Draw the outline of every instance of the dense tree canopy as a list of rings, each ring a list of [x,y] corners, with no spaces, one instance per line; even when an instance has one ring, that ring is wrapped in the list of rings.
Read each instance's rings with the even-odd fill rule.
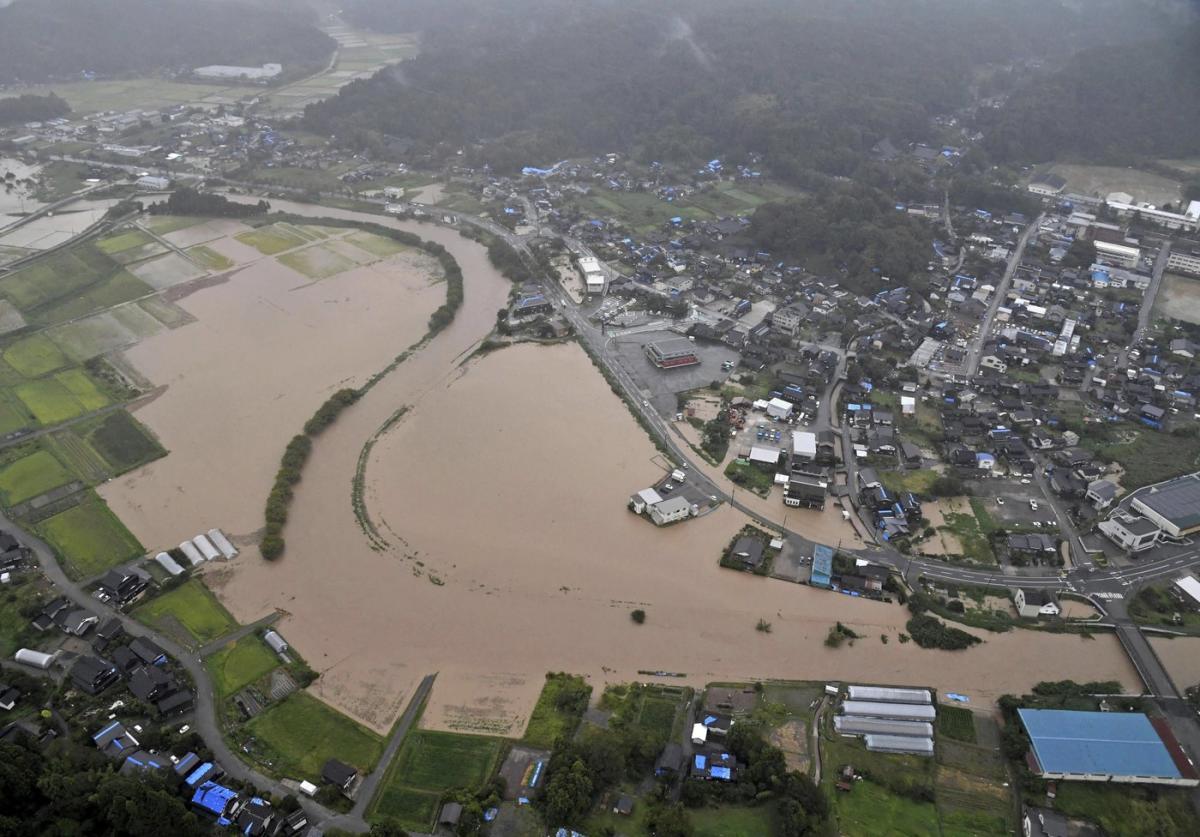
[[[165,834],[175,837],[197,837],[211,833],[211,829],[187,809],[182,797],[153,776],[121,776],[113,773],[111,763],[94,750],[82,750],[68,744],[59,745],[44,754],[24,738],[14,743],[0,743],[0,834],[18,837],[53,834],[84,834],[97,837],[154,837]]]
[[[933,253],[930,226],[896,209],[886,198],[865,188],[845,187],[815,198],[802,198],[785,202],[764,204],[753,214],[750,230],[754,243],[776,257],[801,262],[809,271],[863,278],[874,273],[902,281],[923,272]]]
[[[1075,158],[1122,163],[1142,157],[1188,157],[1196,154],[1200,123],[1200,25],[1193,25],[1167,37],[1128,46],[1118,51],[1099,46],[1078,52],[1061,70],[1039,77],[1015,93],[1001,109],[980,114],[987,149],[998,159],[1043,161],[1058,158]]]
[[[70,107],[64,100],[53,94],[43,96],[39,95],[24,94],[7,98],[0,98],[0,126],[5,126],[33,121],[41,121],[63,116],[70,112]]]
[[[808,170],[850,176],[876,141],[888,136],[895,143],[940,136],[929,118],[969,103],[975,68],[1054,53],[1094,38],[1100,44],[1130,32],[1146,32],[1162,19],[1139,4],[1097,0],[1084,13],[1063,3],[1034,0],[937,0],[905,5],[898,15],[896,0],[862,0],[851,5],[837,0],[754,0],[735,4],[722,0],[509,0],[503,3],[486,0],[353,0],[346,11],[355,22],[396,30],[423,29],[422,54],[412,62],[347,86],[338,96],[307,108],[305,127],[336,134],[347,143],[385,154],[388,136],[405,138],[446,157],[466,146],[470,159],[506,171],[582,153],[635,150],[643,159],[705,160],[718,154],[736,162],[752,152],[763,153],[774,172],[795,179]]]
[[[208,0],[202,3],[181,0],[38,0],[0,5],[0,83],[27,82],[72,78],[89,71],[101,75],[114,75],[170,68],[185,69],[208,64],[259,64],[268,63],[315,65],[327,59],[336,44],[313,25],[313,15],[304,5],[281,0],[258,0],[252,4],[235,0]]]

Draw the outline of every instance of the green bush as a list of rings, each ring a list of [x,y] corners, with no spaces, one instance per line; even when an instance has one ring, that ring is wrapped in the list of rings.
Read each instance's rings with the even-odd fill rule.
[[[921,648],[937,648],[945,650],[962,650],[980,642],[980,638],[959,629],[948,627],[935,617],[925,614],[921,614],[911,617],[906,624],[907,632]]]

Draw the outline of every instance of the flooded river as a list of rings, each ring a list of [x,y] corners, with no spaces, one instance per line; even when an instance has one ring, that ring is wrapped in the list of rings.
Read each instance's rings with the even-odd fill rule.
[[[279,629],[322,675],[312,688],[317,695],[381,732],[389,728],[422,675],[440,672],[423,724],[519,736],[547,670],[587,673],[595,685],[643,678],[638,670],[681,672],[689,683],[756,677],[852,679],[925,685],[967,693],[977,705],[1045,679],[1117,679],[1136,689],[1137,679],[1115,640],[1023,632],[987,636],[984,645],[960,653],[925,651],[897,641],[908,613],[900,608],[719,569],[718,554],[746,519],[730,508],[663,530],[625,510],[626,498],[660,471],[654,448],[579,347],[522,345],[463,362],[468,352],[489,332],[510,288],[479,247],[451,230],[420,226],[415,231],[448,247],[464,268],[466,300],[454,323],[351,408],[319,438],[292,507],[284,557],[264,563],[253,549],[208,576],[224,603],[244,622],[280,607],[287,614]],[[335,312],[309,337],[323,352],[300,347],[305,331],[280,325],[266,303],[284,292],[265,277],[264,309],[237,314],[255,295],[235,282],[199,293],[184,302],[198,318],[226,330],[207,339],[193,325],[155,340],[187,340],[133,359],[173,386],[141,414],[173,450],[169,458],[107,488],[105,495],[141,536],[181,537],[231,519],[240,535],[256,525],[281,446],[324,391],[337,385],[335,368],[323,369],[319,387],[313,364],[345,344],[356,362],[373,355],[360,344],[380,342],[378,358],[405,347],[423,327],[399,301],[353,299],[339,287]],[[240,402],[219,393],[236,392],[248,399],[238,427],[279,402],[287,404],[251,435],[192,429]],[[364,444],[377,437],[364,461],[363,502],[378,536],[368,540],[350,499]],[[865,635],[852,646],[828,650],[823,637],[838,619]],[[233,341],[241,350],[208,357],[209,367],[193,357],[214,341]],[[210,396],[157,408],[176,391],[194,388]],[[276,208],[316,215],[350,215],[336,210],[276,203]],[[398,326],[366,333],[381,305]],[[265,322],[269,333],[267,365],[253,359]],[[144,476],[154,468],[177,469],[173,478],[149,485]],[[380,364],[370,363],[345,375],[356,383]],[[630,621],[634,607],[648,612],[644,626]],[[433,300],[413,289],[419,308],[441,300]],[[380,431],[401,408],[409,408],[387,431]],[[770,634],[754,629],[760,618],[772,624]]]

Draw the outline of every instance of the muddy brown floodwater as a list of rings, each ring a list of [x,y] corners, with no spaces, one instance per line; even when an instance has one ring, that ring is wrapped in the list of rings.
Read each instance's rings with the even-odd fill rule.
[[[925,685],[963,692],[979,705],[1044,679],[1117,679],[1136,689],[1137,679],[1115,639],[1014,631],[959,653],[927,651],[896,641],[908,614],[901,608],[723,570],[716,565],[721,549],[747,520],[727,506],[702,518],[660,530],[625,509],[626,498],[658,472],[656,450],[578,346],[516,346],[464,362],[464,357],[490,329],[509,289],[478,246],[450,231],[420,226],[416,231],[447,246],[463,266],[467,299],[453,324],[345,413],[318,440],[292,506],[285,556],[270,564],[248,549],[213,581],[223,602],[244,622],[277,607],[288,613],[279,629],[321,674],[313,693],[380,732],[388,730],[422,675],[440,672],[422,724],[433,727],[520,735],[547,670],[586,673],[598,690],[607,682],[649,679],[638,670],[680,672],[688,683],[760,677],[861,680]],[[295,424],[284,423],[271,447],[270,467],[250,488],[213,482],[189,491],[186,504],[162,504],[158,514],[180,518],[177,528],[192,529],[207,507],[232,511],[222,492],[235,493],[258,514],[279,450]],[[192,453],[183,440],[171,452],[217,468],[224,458],[254,457],[234,437]],[[365,458],[364,505],[379,536],[369,541],[351,503],[351,489],[365,442],[380,435]],[[822,645],[827,631],[838,619],[865,635],[853,645],[834,650]],[[307,369],[282,357],[275,371],[280,380],[304,381]],[[277,208],[317,215],[349,213],[277,202]],[[639,627],[628,616],[634,607],[647,610],[647,622]],[[379,430],[404,406],[410,409],[384,433]],[[754,629],[760,618],[772,623],[770,634]],[[349,317],[339,327],[353,331],[359,326]],[[199,315],[221,320],[222,310]]]

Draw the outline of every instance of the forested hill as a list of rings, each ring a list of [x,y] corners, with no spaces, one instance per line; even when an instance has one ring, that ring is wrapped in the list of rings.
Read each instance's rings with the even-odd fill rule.
[[[185,69],[204,64],[235,64],[258,65],[265,63],[320,65],[331,55],[335,42],[313,25],[315,18],[306,5],[294,0],[57,0],[17,0],[0,11],[0,83],[30,82],[77,77],[88,70],[102,76],[128,74],[167,68]]]
[[[967,104],[974,71],[982,65],[1044,55],[1095,34],[1099,20],[1108,34],[1163,30],[1161,14],[1130,15],[1131,3],[1095,0],[1084,13],[1052,0],[806,0],[473,0],[351,0],[345,12],[354,23],[424,32],[420,58],[344,89],[339,96],[308,108],[305,125],[382,153],[384,135],[406,138],[446,154],[481,141],[486,144],[470,158],[506,171],[579,153],[633,151],[648,159],[701,160],[718,153],[734,159],[748,151],[764,152],[773,171],[786,176],[808,169],[848,175],[874,143],[887,135],[894,143],[933,138],[930,116]]]
[[[1200,25],[1192,25],[1169,37],[1144,42],[1117,50],[1101,47],[1081,51],[1062,69],[1038,79],[1016,92],[1002,109],[982,113],[980,124],[989,153],[996,159],[1030,161],[1070,158],[1125,164],[1142,157],[1193,157],[1200,151]]]

